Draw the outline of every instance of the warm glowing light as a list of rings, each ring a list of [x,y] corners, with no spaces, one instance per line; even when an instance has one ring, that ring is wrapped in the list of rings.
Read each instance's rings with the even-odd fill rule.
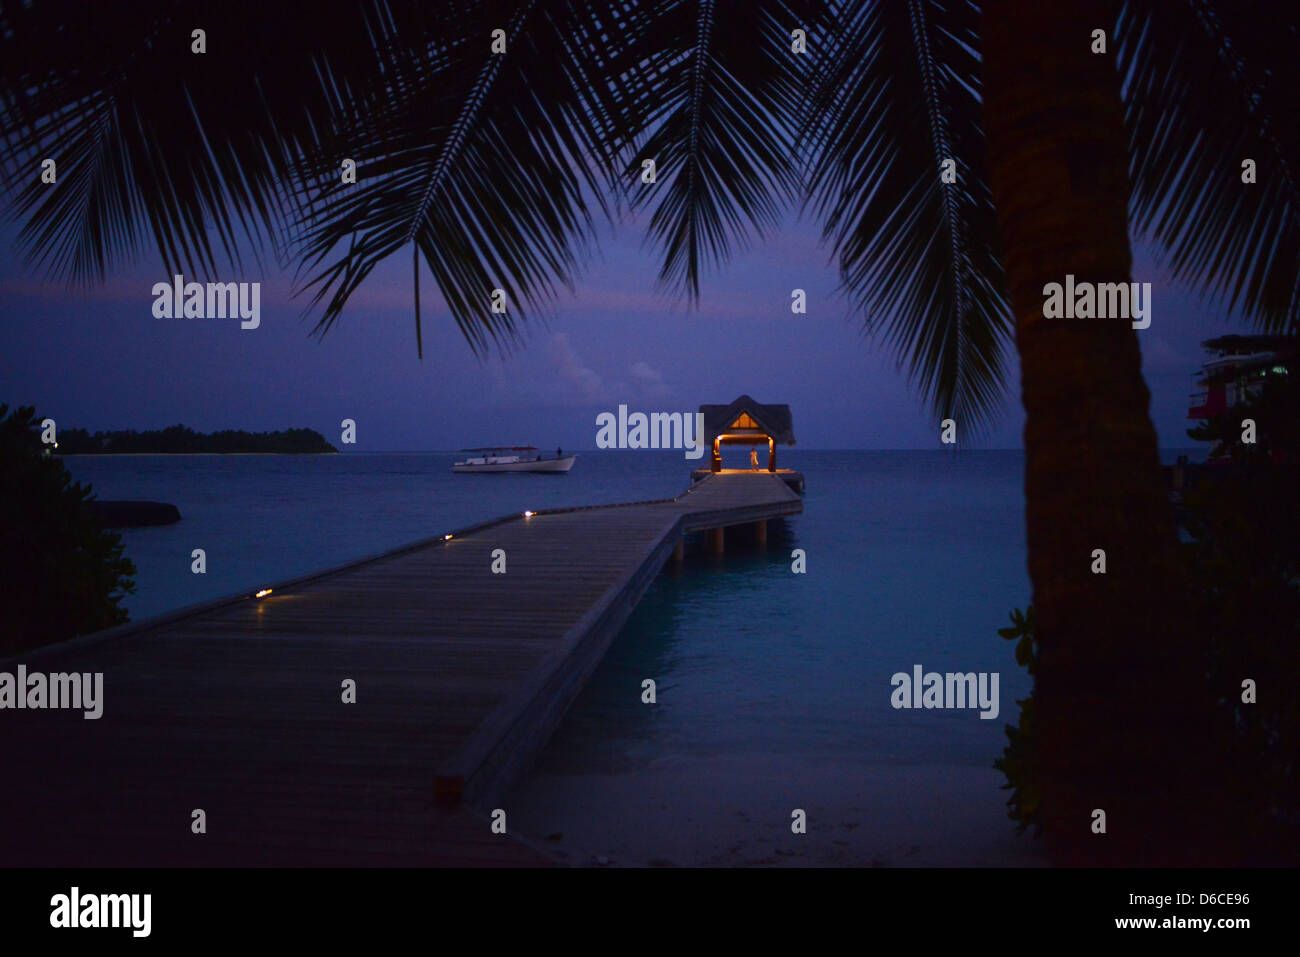
[[[444,541],[453,539],[453,535],[449,533],[444,536]]]
[[[528,517],[532,517],[535,513],[532,511],[526,511],[522,514],[527,518]]]
[[[262,598],[271,594],[273,590],[269,588],[258,591],[255,596],[257,598]]]

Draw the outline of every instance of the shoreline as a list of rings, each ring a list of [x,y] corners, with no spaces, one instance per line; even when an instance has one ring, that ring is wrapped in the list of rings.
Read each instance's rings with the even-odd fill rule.
[[[511,830],[561,863],[572,866],[684,867],[1033,867],[1050,865],[1040,842],[1007,819],[1003,776],[993,769],[967,765],[863,765],[841,757],[811,758],[789,755],[749,755],[663,760],[629,773],[557,773],[540,770],[530,775],[500,804],[508,813]],[[806,811],[807,833],[792,833],[792,809]]]

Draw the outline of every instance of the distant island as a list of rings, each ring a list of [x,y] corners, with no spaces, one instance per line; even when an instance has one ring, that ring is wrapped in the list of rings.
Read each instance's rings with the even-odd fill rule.
[[[60,454],[182,454],[227,453],[314,454],[339,452],[320,433],[306,428],[256,433],[239,430],[226,430],[204,435],[182,425],[176,425],[160,430],[135,431],[126,430],[90,433],[83,429],[60,429],[57,439],[57,449]]]

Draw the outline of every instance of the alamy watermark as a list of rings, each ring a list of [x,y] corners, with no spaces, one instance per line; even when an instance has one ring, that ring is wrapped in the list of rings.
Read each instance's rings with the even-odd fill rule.
[[[602,412],[596,418],[597,431],[596,442],[599,449],[686,449],[685,458],[695,460],[704,456],[704,413],[653,412],[649,414],[638,412],[628,413],[626,405],[618,405],[618,413]]]
[[[199,283],[195,282],[186,283],[182,275],[174,275],[172,283],[160,282],[154,284],[150,293],[155,297],[152,313],[157,318],[241,318],[240,328],[247,330],[256,329],[260,324],[260,282]]]
[[[1067,274],[1064,284],[1054,282],[1044,285],[1043,317],[1048,318],[1123,318],[1132,320],[1132,328],[1141,330],[1149,327],[1151,322],[1151,283],[1124,282],[1108,283],[1076,282],[1073,274]]]
[[[915,664],[911,674],[900,672],[893,675],[890,682],[894,689],[891,695],[891,705],[896,709],[951,709],[980,708],[980,719],[992,720],[997,718],[1000,710],[999,697],[999,673],[944,673],[932,672],[924,673],[921,664]]]
[[[50,926],[54,928],[128,928],[136,938],[148,937],[151,932],[151,894],[83,894],[77,886],[72,886],[68,894],[56,894],[51,897]]]
[[[100,719],[103,712],[103,673],[54,673],[28,672],[26,665],[18,665],[15,673],[0,671],[0,709],[82,709],[86,720]]]

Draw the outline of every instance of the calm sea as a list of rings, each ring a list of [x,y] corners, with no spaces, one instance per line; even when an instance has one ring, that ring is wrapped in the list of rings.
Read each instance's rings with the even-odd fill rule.
[[[1029,597],[1024,539],[1022,453],[1013,451],[914,452],[782,450],[781,464],[806,473],[805,512],[772,529],[766,551],[735,549],[719,560],[696,553],[680,570],[669,569],[656,581],[557,733],[540,766],[548,774],[614,774],[648,767],[667,756],[695,759],[752,754],[846,757],[878,764],[989,766],[1005,742],[1003,730],[1030,684],[997,630]],[[138,566],[138,593],[128,601],[133,619],[265,585],[496,516],[533,508],[671,497],[685,488],[691,466],[679,452],[583,452],[569,475],[454,476],[451,453],[311,456],[77,457],[66,461],[75,478],[93,483],[99,497],[153,499],[176,503],[184,519],[174,526],[123,531],[127,554]],[[996,720],[980,720],[973,711],[905,711],[891,708],[889,676],[918,664],[927,671],[998,672],[1001,712]],[[655,678],[661,707],[640,704],[641,681]],[[807,573],[791,574],[790,553],[796,547],[806,552]],[[206,550],[207,575],[191,574],[191,550]]]

